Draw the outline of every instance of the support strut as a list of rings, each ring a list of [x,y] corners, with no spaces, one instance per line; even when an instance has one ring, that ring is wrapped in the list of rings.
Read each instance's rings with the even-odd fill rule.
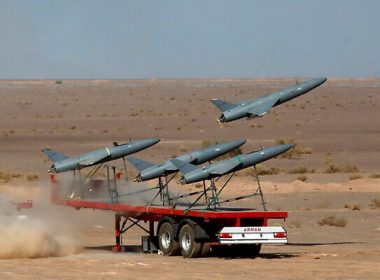
[[[149,229],[145,229],[144,227],[139,224],[141,220],[136,219],[116,213],[115,216],[115,244],[112,248],[113,253],[114,252],[125,252],[125,247],[123,246],[123,242],[122,235],[128,231],[130,229],[135,226],[139,227],[141,229],[147,233],[152,237],[154,236],[154,221],[149,221]],[[127,226],[128,222],[132,223],[131,224]]]
[[[266,206],[266,201],[265,203],[263,193],[262,191],[259,178],[257,170],[256,165],[254,165],[255,176],[257,181],[258,187],[258,189],[257,189],[260,195],[261,199],[261,203],[263,207],[263,210],[266,211],[267,211]]]
[[[159,181],[156,187],[156,188],[160,189],[159,190],[152,200],[150,201],[149,206],[151,205],[156,198],[160,195],[160,199],[164,207],[166,204],[170,206],[171,205],[171,201],[172,199],[170,197],[168,185],[174,178],[176,174],[172,175],[168,180],[167,176],[164,176],[165,180],[165,182],[164,184],[161,176],[157,179],[159,179]]]
[[[228,178],[224,183],[218,192],[215,193],[207,206],[207,209],[210,209],[213,205],[215,208],[216,204],[220,204],[219,201],[219,196],[220,194],[227,185],[234,175],[236,173],[234,172],[230,174]],[[214,186],[215,190],[216,191],[216,187],[214,182]]]
[[[128,181],[128,177],[126,165],[125,157],[123,157],[123,162],[125,174],[126,181]]]

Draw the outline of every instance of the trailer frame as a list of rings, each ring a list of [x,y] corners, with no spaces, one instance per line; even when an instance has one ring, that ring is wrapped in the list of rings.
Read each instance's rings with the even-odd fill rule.
[[[137,226],[144,230],[148,235],[142,237],[144,251],[153,252],[160,250],[165,255],[176,255],[180,253],[186,257],[197,257],[205,254],[210,247],[226,245],[233,248],[238,242],[240,251],[249,251],[255,255],[259,253],[262,244],[269,243],[258,239],[253,243],[244,240],[245,233],[240,235],[239,242],[233,240],[229,241],[225,238],[233,235],[223,230],[229,228],[238,231],[260,232],[264,227],[266,232],[270,232],[272,238],[282,244],[287,243],[286,231],[281,227],[272,227],[268,227],[268,221],[274,219],[285,219],[289,216],[287,212],[279,211],[259,211],[251,209],[229,209],[216,207],[211,209],[179,208],[171,206],[141,205],[133,205],[121,203],[117,200],[103,201],[97,201],[82,199],[63,199],[58,196],[56,181],[54,175],[50,175],[52,189],[51,198],[52,204],[67,206],[77,209],[85,208],[111,211],[115,212],[115,244],[113,248],[114,253],[124,251],[122,236],[131,228]],[[147,229],[141,225],[142,222],[149,225]],[[166,245],[171,248],[167,250],[162,246]],[[271,228],[276,231],[271,232]]]

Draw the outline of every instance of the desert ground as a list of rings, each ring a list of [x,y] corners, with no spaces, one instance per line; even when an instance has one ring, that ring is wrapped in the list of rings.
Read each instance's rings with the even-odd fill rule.
[[[380,279],[380,245],[380,79],[338,79],[330,78],[325,84],[309,93],[273,109],[264,117],[246,121],[238,121],[219,127],[216,120],[220,113],[208,100],[216,97],[231,102],[258,97],[295,83],[295,79],[179,80],[15,81],[0,81],[0,241],[0,279],[144,279],[148,278],[163,279],[235,279],[261,277],[268,279]],[[49,147],[71,156],[109,145],[114,141],[121,143],[146,137],[160,137],[160,143],[135,155],[146,160],[158,162],[212,143],[238,139],[248,139],[241,151],[248,152],[277,143],[295,143],[296,147],[291,154],[268,161],[258,167],[265,197],[269,210],[290,212],[287,221],[272,220],[272,225],[283,225],[288,232],[289,244],[281,246],[264,245],[258,258],[240,258],[214,257],[189,259],[141,253],[138,245],[144,233],[137,229],[132,230],[122,239],[127,246],[127,253],[114,253],[110,251],[114,242],[113,213],[88,209],[77,210],[50,204],[49,162],[41,152],[42,148]],[[222,194],[226,198],[253,192],[257,187],[250,171],[240,171]],[[35,207],[18,211],[10,201],[18,202],[31,198]],[[132,178],[137,172],[128,164],[128,177]],[[244,207],[252,201],[245,200],[238,202]],[[196,189],[196,184],[185,188]]]

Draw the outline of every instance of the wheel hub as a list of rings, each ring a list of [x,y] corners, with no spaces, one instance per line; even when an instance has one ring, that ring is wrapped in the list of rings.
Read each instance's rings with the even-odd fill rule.
[[[161,235],[161,242],[162,246],[166,249],[170,247],[171,243],[171,236],[169,232],[165,232],[165,233]]]
[[[184,250],[188,251],[191,247],[191,238],[188,232],[186,232],[183,236],[181,242],[181,246]]]

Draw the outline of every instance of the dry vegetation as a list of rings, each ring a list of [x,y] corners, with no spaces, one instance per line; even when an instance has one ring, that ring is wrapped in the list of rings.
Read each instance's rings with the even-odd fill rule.
[[[376,199],[373,199],[369,205],[372,209],[379,209],[380,207],[380,199],[374,198]]]
[[[380,173],[372,173],[374,174],[370,174],[369,177],[369,178],[376,179],[380,178]]]
[[[25,175],[18,173],[12,173],[1,171],[0,172],[0,182],[3,183],[7,183],[11,181],[12,179],[21,178],[25,178],[29,181],[34,181],[39,180],[39,176],[35,174],[29,174]]]
[[[294,145],[294,148],[278,156],[279,158],[288,159],[297,159],[301,158],[302,155],[308,155],[313,154],[313,150],[309,147],[303,148],[298,145],[294,139],[287,139],[279,138],[281,139],[276,139],[276,145],[290,144]]]
[[[289,227],[292,228],[300,228],[302,226],[303,222],[302,220],[298,219],[292,219],[290,222],[290,223]]]
[[[334,216],[336,215],[330,215],[317,222],[319,226],[327,225],[330,226],[341,227],[345,227],[347,224],[347,220],[344,218],[338,218]]]
[[[298,177],[297,175],[297,180],[304,182],[308,181],[307,180],[307,176],[305,175],[299,175]]]
[[[346,204],[345,203],[344,208],[349,209],[353,211],[357,211],[361,209],[360,205],[356,203],[354,204]]]
[[[360,171],[358,167],[354,165],[336,165],[333,161],[330,153],[326,153],[326,154],[323,161],[326,167],[325,168],[325,173],[331,174],[334,173],[359,173]]]
[[[314,173],[315,171],[314,169],[310,169],[304,166],[299,166],[295,168],[286,172],[289,174],[301,174]]]
[[[242,170],[237,173],[235,173],[239,176],[256,176],[256,172],[258,176],[271,175],[277,175],[282,171],[278,168],[272,167],[267,167],[262,164],[260,164],[256,166],[256,170],[255,172],[255,168],[247,168]]]
[[[349,180],[355,180],[363,178],[362,177],[362,175],[358,174],[352,174],[349,176]]]

